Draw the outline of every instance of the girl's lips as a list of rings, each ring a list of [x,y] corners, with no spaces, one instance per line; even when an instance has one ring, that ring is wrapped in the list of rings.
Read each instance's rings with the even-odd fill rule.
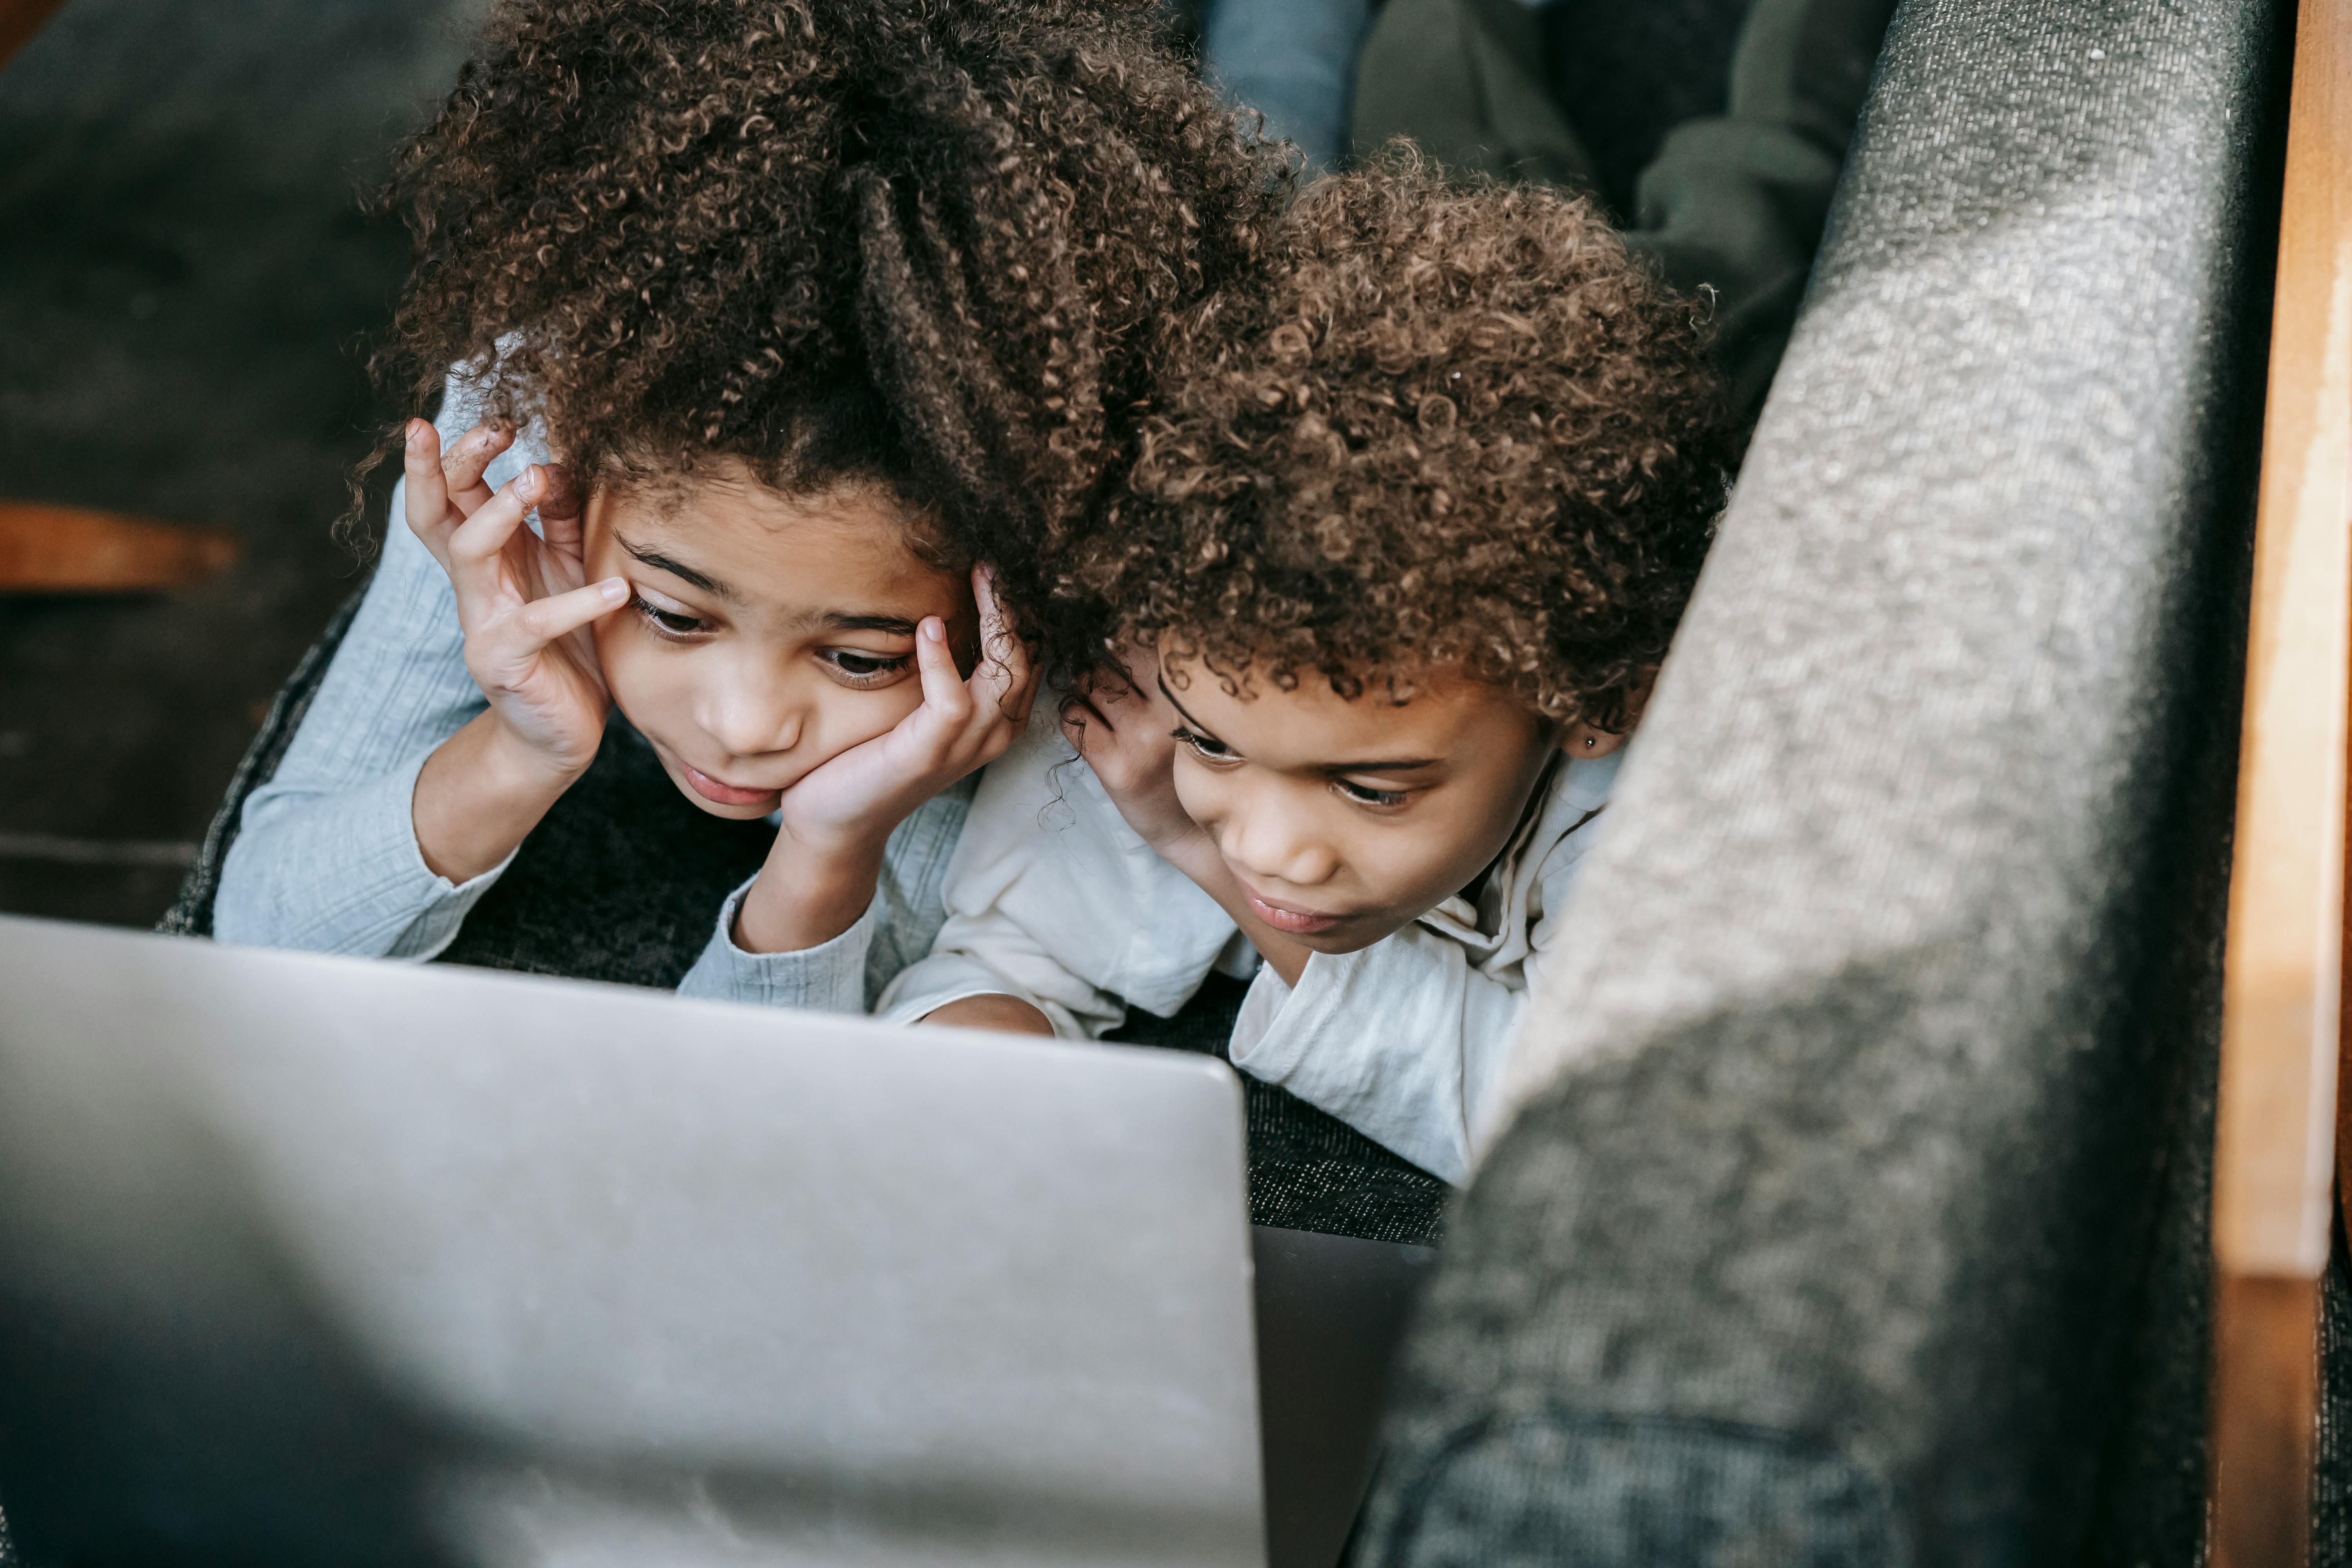
[[[772,802],[780,797],[781,791],[744,789],[724,784],[704,773],[680,760],[678,765],[689,784],[700,795],[715,803],[733,806],[751,805]]]
[[[1340,917],[1290,910],[1269,903],[1253,892],[1245,892],[1245,896],[1257,915],[1276,930],[1294,934],[1314,934],[1328,931],[1340,923]]]

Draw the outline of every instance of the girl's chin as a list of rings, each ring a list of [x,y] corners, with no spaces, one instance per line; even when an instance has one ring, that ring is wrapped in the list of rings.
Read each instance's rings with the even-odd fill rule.
[[[722,819],[749,821],[765,818],[778,809],[781,795],[772,795],[766,797],[765,804],[734,805],[715,802],[702,795],[686,784],[674,779],[682,793],[693,805],[705,813]]]
[[[684,796],[706,814],[730,820],[751,820],[763,818],[778,809],[782,792],[769,791],[754,795],[720,785],[670,758],[664,757],[665,770]]]

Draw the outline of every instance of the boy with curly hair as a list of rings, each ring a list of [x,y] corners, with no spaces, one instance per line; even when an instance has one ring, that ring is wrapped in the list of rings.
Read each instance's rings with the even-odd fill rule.
[[[1731,436],[1693,308],[1665,291],[1585,202],[1538,189],[1454,188],[1406,159],[1312,188],[1286,217],[1270,284],[1226,293],[1178,334],[1128,488],[1074,558],[1065,593],[1108,605],[1129,679],[1097,679],[1062,715],[1067,739],[1035,729],[986,781],[946,888],[951,917],[932,956],[899,978],[912,1013],[993,970],[1034,1007],[1029,1027],[1117,1011],[1084,1005],[1128,941],[1104,889],[1133,887],[1125,919],[1204,966],[1235,927],[1263,959],[1230,1041],[1234,1064],[1295,1092],[1442,1177],[1465,1182],[1482,1112],[1609,797],[1622,755],[1698,572],[1726,490]],[[1202,922],[1133,863],[1146,851],[1182,872],[1231,923]],[[1091,766],[1091,787],[1060,788],[1054,769],[1074,748]],[[1057,829],[1051,800],[1078,820]]]

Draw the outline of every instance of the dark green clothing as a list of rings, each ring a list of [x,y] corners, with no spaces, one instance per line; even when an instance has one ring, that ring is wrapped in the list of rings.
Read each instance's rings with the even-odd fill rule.
[[[1738,407],[1752,421],[1785,347],[1894,0],[1754,0],[1735,49],[1725,113],[1676,125],[1637,182],[1627,227],[1629,242],[1654,258],[1670,285],[1713,300],[1717,349]],[[1559,89],[1561,38],[1548,35],[1545,14],[1511,0],[1388,0],[1359,61],[1352,139],[1360,157],[1402,135],[1444,163],[1507,179],[1540,181],[1601,195],[1593,161]]]

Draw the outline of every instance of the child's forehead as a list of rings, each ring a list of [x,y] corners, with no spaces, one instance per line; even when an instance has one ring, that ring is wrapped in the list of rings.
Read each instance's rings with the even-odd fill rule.
[[[779,533],[833,529],[891,540],[919,526],[919,511],[881,479],[844,477],[787,490],[765,483],[741,458],[707,456],[689,469],[663,471],[609,480],[604,488],[616,512],[631,521],[669,527],[683,524],[706,528],[714,522]]]
[[[1263,663],[1244,671],[1217,672],[1198,659],[1172,654],[1162,660],[1171,700],[1202,723],[1253,734],[1262,746],[1305,753],[1339,749],[1360,752],[1365,746],[1412,742],[1438,756],[1494,731],[1517,731],[1540,721],[1514,695],[1447,668],[1364,672],[1347,683],[1353,690],[1342,690],[1321,670],[1279,670]]]
[[[609,490],[593,518],[622,549],[642,560],[652,553],[713,584],[721,596],[749,603],[794,604],[840,595],[933,595],[960,582],[960,574],[941,570],[918,548],[919,535],[899,497],[878,484],[846,484],[805,494],[785,494],[737,473]]]

